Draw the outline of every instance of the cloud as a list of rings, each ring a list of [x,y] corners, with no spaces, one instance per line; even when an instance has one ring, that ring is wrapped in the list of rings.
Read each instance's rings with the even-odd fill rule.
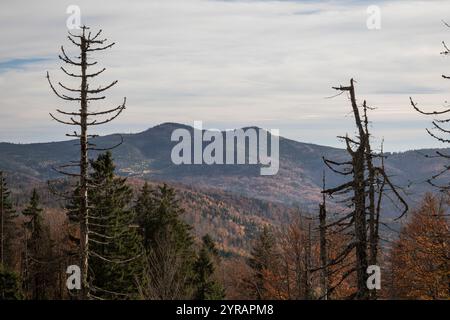
[[[0,61],[0,72],[7,70],[14,69],[22,69],[26,66],[30,64],[37,63],[47,60],[49,60],[45,58],[30,58],[26,59],[12,59],[4,61]]]
[[[109,53],[96,55],[101,66],[108,68],[98,85],[118,78],[119,83],[110,93],[107,101],[98,104],[98,108],[119,104],[123,96],[127,96],[128,110],[114,122],[98,129],[100,133],[139,131],[161,122],[170,121],[192,124],[193,120],[203,120],[206,124],[228,128],[251,125],[280,129],[280,134],[294,139],[330,145],[339,145],[336,136],[352,130],[348,114],[350,110],[345,96],[324,99],[334,94],[332,86],[347,83],[352,76],[357,80],[358,96],[379,108],[373,112],[374,134],[379,137],[386,136],[386,150],[437,145],[423,135],[427,120],[411,111],[408,98],[411,94],[424,105],[439,106],[446,98],[447,83],[440,78],[449,61],[440,56],[441,41],[450,38],[450,30],[441,23],[444,12],[450,12],[450,3],[446,1],[227,1],[180,0],[95,1],[39,1],[23,5],[16,1],[5,0],[0,3],[0,29],[9,31],[0,33],[0,41],[5,44],[0,50],[0,61],[24,61],[35,59],[51,59],[19,64],[21,68],[0,68],[0,87],[3,103],[0,112],[0,140],[15,141],[43,141],[64,138],[65,129],[49,119],[48,113],[62,106],[69,110],[73,105],[64,104],[52,95],[44,77],[48,69],[56,81],[66,81],[56,59],[62,43],[71,54],[75,54],[66,38],[66,7],[72,3],[81,6],[82,22],[94,28],[103,28],[105,36],[118,43]],[[367,30],[367,5],[379,4],[382,15],[382,30]],[[388,134],[406,129],[409,135],[398,134],[394,142],[389,142]],[[411,131],[415,137],[424,136],[421,140],[410,138]],[[416,123],[412,129],[408,123]]]

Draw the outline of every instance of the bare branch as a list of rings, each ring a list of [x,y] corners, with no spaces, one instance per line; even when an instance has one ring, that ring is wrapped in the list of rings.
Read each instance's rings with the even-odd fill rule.
[[[116,44],[114,42],[106,46],[98,48],[89,49],[86,51],[90,52],[95,51],[99,51],[104,50],[110,48]]]
[[[410,98],[410,102],[414,109],[420,113],[426,115],[438,115],[445,114],[450,112],[450,109],[444,110],[443,111],[439,111],[425,112],[421,110],[417,107],[417,104],[413,101],[411,97]]]
[[[59,119],[52,115],[54,114],[50,113],[49,113],[52,118],[56,121],[63,124],[70,125],[80,125],[79,123],[74,121],[70,122],[67,122]]]

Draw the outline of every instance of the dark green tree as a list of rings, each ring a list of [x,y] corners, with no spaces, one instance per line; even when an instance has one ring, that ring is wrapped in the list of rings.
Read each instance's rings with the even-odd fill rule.
[[[144,234],[144,241],[150,248],[161,233],[166,233],[170,234],[173,244],[178,251],[190,254],[192,257],[193,249],[193,239],[191,233],[191,226],[181,220],[181,215],[185,212],[180,206],[179,200],[177,199],[175,190],[166,184],[161,185],[154,190],[150,191],[149,186],[145,184],[135,207],[139,224],[143,230]]]
[[[24,285],[25,292],[29,294],[30,298],[36,300],[51,299],[50,290],[55,282],[56,273],[55,266],[55,257],[53,253],[53,245],[50,234],[50,230],[48,226],[44,224],[43,218],[42,214],[43,210],[40,206],[40,199],[36,189],[33,189],[33,193],[27,206],[22,213],[27,218],[24,223],[25,233],[25,246],[23,263]]]
[[[142,239],[138,227],[135,223],[136,218],[134,212],[131,208],[132,196],[132,190],[126,183],[126,179],[115,176],[115,167],[111,153],[99,154],[97,161],[90,161],[93,171],[90,175],[90,181],[93,185],[89,197],[92,208],[90,212],[93,221],[90,227],[92,244],[90,251],[93,291],[103,297],[118,299],[134,297],[137,293],[136,275],[141,274],[143,266],[143,254]]]
[[[225,293],[223,288],[219,282],[215,278],[215,265],[219,259],[218,255],[218,251],[212,239],[209,235],[205,235],[202,239],[202,246],[193,267],[195,276],[194,277],[194,287],[195,285],[194,299],[201,300],[221,300],[225,298]]]
[[[96,160],[90,162],[92,170],[89,176],[89,183],[91,187],[89,191],[89,245],[88,249],[89,263],[89,272],[88,276],[90,289],[90,298],[113,299],[131,299],[137,295],[137,284],[139,280],[135,276],[142,274],[144,253],[142,243],[142,239],[131,204],[133,194],[131,189],[126,183],[126,179],[115,176],[115,167],[111,153],[99,154]],[[70,213],[77,211],[77,200],[78,188],[74,193],[74,200],[69,204],[69,217],[76,221],[76,215]]]
[[[152,221],[151,221],[154,217],[154,211],[156,206],[154,193],[149,184],[146,181],[137,199],[134,209],[136,216],[137,222],[143,230],[144,239],[144,244],[147,249],[150,245],[151,240],[157,226],[152,225]]]
[[[144,241],[147,257],[147,265],[145,273],[146,283],[142,293],[145,298],[158,299],[172,299],[189,298],[192,294],[193,264],[195,260],[195,254],[190,226],[180,219],[184,211],[180,206],[174,189],[165,184],[151,191],[148,185],[144,186],[135,206],[135,210],[137,214],[137,220],[144,234]]]
[[[0,170],[0,265],[3,265],[4,268],[12,269],[14,263],[12,246],[13,244],[13,240],[16,236],[14,220],[17,216],[12,204],[11,198],[11,194],[7,186],[5,177],[3,172]]]
[[[23,298],[21,291],[21,287],[20,280],[19,276],[15,273],[7,270],[0,265],[0,300],[22,300]]]

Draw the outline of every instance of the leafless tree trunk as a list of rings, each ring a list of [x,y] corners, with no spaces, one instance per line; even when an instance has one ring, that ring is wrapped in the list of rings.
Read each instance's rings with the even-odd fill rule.
[[[373,162],[374,155],[370,145],[370,135],[368,130],[367,103],[363,102],[364,120],[361,118],[356,98],[353,78],[348,87],[339,86],[333,89],[349,94],[352,109],[358,133],[357,138],[352,139],[347,136],[341,138],[346,142],[346,149],[351,161],[340,162],[324,159],[325,164],[334,172],[346,176],[353,176],[350,181],[334,188],[324,190],[323,193],[330,195],[347,195],[345,201],[349,202],[348,206],[353,211],[331,225],[345,225],[340,231],[346,231],[353,227],[349,234],[353,236],[353,241],[347,246],[334,263],[341,262],[354,250],[356,258],[356,266],[346,274],[346,278],[355,270],[357,289],[354,296],[357,299],[364,299],[375,298],[376,294],[370,293],[367,287],[367,268],[369,263],[376,265],[377,261],[378,233],[378,220],[380,204],[376,207],[375,202],[376,186],[378,179],[382,181],[382,186],[386,183],[390,186],[391,190],[404,207],[401,217],[408,210],[408,206],[389,179],[384,170],[384,165],[376,167]],[[379,202],[384,188],[378,188]],[[367,228],[367,221],[370,227]]]
[[[325,193],[323,193],[323,197],[322,202],[319,207],[319,228],[320,248],[321,274],[320,278],[321,288],[321,296],[323,300],[328,300],[329,281],[328,278],[328,261],[327,246],[326,223],[326,200]],[[323,190],[325,190],[325,172],[323,175]]]
[[[366,137],[365,140],[365,147],[367,167],[368,177],[367,176],[368,192],[368,198],[369,202],[368,206],[369,220],[369,264],[374,265],[376,264],[377,256],[377,252],[378,240],[377,235],[375,232],[376,227],[375,222],[375,177],[376,173],[374,169],[373,160],[373,156],[370,144],[370,135],[368,127],[367,105],[365,100],[363,105],[364,115],[364,129]]]
[[[337,190],[327,191],[332,194],[338,191],[347,189],[350,186],[353,191],[353,202],[354,210],[352,219],[353,220],[355,239],[354,245],[356,252],[357,294],[356,299],[366,299],[368,296],[368,290],[366,284],[367,276],[366,272],[368,265],[366,248],[367,249],[366,219],[365,212],[366,204],[365,187],[365,154],[367,142],[358,107],[357,105],[353,79],[352,79],[349,87],[343,87],[335,88],[336,90],[345,91],[349,93],[356,126],[359,133],[359,144],[346,136],[345,140],[347,147],[347,151],[351,157],[351,163],[353,178],[349,185],[345,185]],[[351,146],[352,143],[358,147],[354,151]]]
[[[62,120],[50,114],[53,119],[62,124],[78,127],[80,131],[72,134],[67,134],[67,136],[79,139],[80,147],[80,160],[54,169],[58,172],[68,176],[77,177],[79,181],[79,213],[78,217],[80,226],[80,267],[82,274],[82,298],[85,299],[89,298],[89,281],[88,277],[89,263],[89,206],[88,191],[90,187],[88,176],[89,163],[88,152],[91,150],[106,150],[112,148],[102,149],[96,148],[95,144],[91,143],[90,140],[98,136],[87,133],[89,127],[107,123],[115,119],[125,108],[126,98],[118,107],[103,111],[93,112],[89,111],[89,103],[93,101],[105,99],[105,96],[96,96],[115,85],[118,81],[114,81],[109,85],[95,89],[90,89],[88,81],[99,75],[107,69],[104,68],[94,73],[88,73],[88,68],[97,64],[97,62],[88,62],[88,54],[95,51],[101,51],[112,47],[114,43],[106,44],[107,39],[99,39],[102,30],[92,37],[88,27],[83,26],[80,35],[76,35],[69,32],[68,40],[79,49],[80,54],[75,60],[69,57],[66,53],[63,46],[61,46],[62,55],[59,56],[60,60],[73,67],[80,68],[80,74],[76,74],[68,71],[63,67],[60,69],[68,76],[81,80],[80,88],[70,88],[58,82],[59,86],[70,93],[77,93],[78,97],[71,97],[65,94],[60,94],[51,82],[49,74],[47,72],[47,78],[53,92],[61,99],[67,101],[75,102],[79,104],[79,110],[75,112],[68,112],[57,109],[58,113],[70,119]],[[71,167],[79,167],[79,173],[64,171]],[[103,116],[107,118],[103,119],[98,118]]]
[[[186,275],[180,275],[179,270],[182,268],[183,260],[182,256],[177,252],[166,235],[161,235],[156,239],[155,244],[147,254],[147,265],[143,279],[143,283],[139,282],[138,287],[141,298],[147,300],[178,300],[188,298],[183,291],[187,280]]]
[[[305,299],[311,299],[312,297],[311,273],[312,265],[312,246],[311,225],[311,221],[308,221],[307,237],[306,241],[305,256],[304,254],[305,260],[305,273],[304,277],[305,285],[304,283],[305,293]]]
[[[23,267],[22,278],[24,283],[23,284],[23,288],[25,293],[28,294],[29,290],[29,262],[28,243],[28,239],[27,230],[25,225],[23,225],[24,239],[24,256]]]
[[[445,109],[437,111],[436,110],[427,112],[418,107],[418,105],[410,96],[410,102],[413,108],[418,112],[424,115],[436,117],[432,122],[433,127],[430,129],[426,129],[427,133],[433,138],[445,144],[450,143],[450,138],[447,136],[450,134],[450,130],[444,126],[450,122],[449,113],[450,115],[450,109],[446,103]],[[449,179],[450,165],[445,165],[443,169],[428,179],[428,183],[438,189],[448,197],[450,194],[450,184]],[[436,155],[424,155],[428,158],[441,158],[447,161],[450,159],[450,155],[440,150],[436,151]],[[442,55],[449,56],[450,54],[450,49],[443,40],[444,51],[441,52]],[[442,79],[450,80],[450,76],[446,75],[442,75]],[[445,26],[450,27],[448,23],[444,22]]]

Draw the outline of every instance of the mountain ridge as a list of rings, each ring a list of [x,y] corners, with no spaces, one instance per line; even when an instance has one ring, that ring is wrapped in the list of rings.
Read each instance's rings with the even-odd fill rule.
[[[120,134],[125,142],[112,151],[117,167],[117,172],[121,175],[159,181],[169,181],[209,189],[215,189],[243,195],[253,198],[282,203],[286,205],[300,205],[314,208],[321,199],[322,173],[325,168],[321,158],[325,157],[336,160],[344,160],[348,157],[344,149],[300,142],[280,136],[280,169],[276,176],[259,176],[259,165],[174,165],[170,159],[171,150],[177,142],[171,141],[170,137],[173,130],[183,128],[191,132],[195,129],[188,125],[171,122],[165,122],[138,133]],[[60,176],[51,168],[77,159],[76,139],[62,141],[24,144],[0,143],[0,169],[24,178],[35,179],[43,181]],[[391,153],[385,153],[387,171],[398,186],[407,187],[412,199],[420,198],[431,187],[425,181],[445,165],[441,158],[426,159],[423,154],[429,154],[439,150],[431,148]],[[96,138],[97,147],[108,147],[120,142],[119,134],[112,134]],[[327,171],[327,186],[333,186],[342,182],[344,178]]]

